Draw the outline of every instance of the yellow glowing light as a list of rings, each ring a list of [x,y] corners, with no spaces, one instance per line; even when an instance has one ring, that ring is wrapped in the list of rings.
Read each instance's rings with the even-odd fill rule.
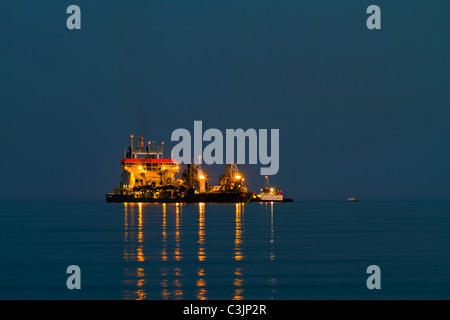
[[[240,180],[241,178],[241,176],[239,175],[237,175],[235,176],[236,180]]]
[[[163,165],[162,170],[165,170],[167,168],[164,166]]]
[[[176,170],[179,170],[179,166],[176,166]]]
[[[142,166],[139,166],[139,169],[142,170]]]
[[[199,179],[203,179],[201,180],[205,179],[205,176],[200,174],[199,177]]]
[[[272,188],[269,190],[272,192],[275,190]]]

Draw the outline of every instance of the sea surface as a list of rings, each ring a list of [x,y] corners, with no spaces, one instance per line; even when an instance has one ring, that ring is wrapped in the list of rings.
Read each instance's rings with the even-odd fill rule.
[[[300,299],[450,299],[450,202],[305,202],[281,203],[213,204],[109,204],[99,202],[0,202],[0,299],[169,299],[221,299],[295,300]],[[369,290],[366,284],[368,277],[367,268],[372,265],[379,265],[381,289]],[[70,275],[66,269],[72,265],[79,265],[81,289],[68,290],[66,283]]]

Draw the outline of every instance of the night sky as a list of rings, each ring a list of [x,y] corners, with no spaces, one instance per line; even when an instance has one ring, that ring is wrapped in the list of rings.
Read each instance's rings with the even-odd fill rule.
[[[119,186],[123,149],[129,146],[129,134],[143,134],[147,139],[165,142],[167,157],[171,148],[170,136],[174,129],[185,128],[192,132],[194,120],[203,120],[203,129],[280,129],[280,170],[270,181],[296,200],[344,200],[351,196],[366,200],[450,200],[450,1],[264,1],[260,0],[192,1],[55,1],[2,1],[0,15],[1,66],[0,107],[0,146],[1,152],[0,199],[63,199],[104,201],[104,194]],[[241,169],[251,190],[257,190],[265,183],[257,165],[242,165]],[[368,30],[366,8],[372,4],[380,5],[382,30]],[[67,30],[67,6],[75,4],[81,8],[81,30]],[[213,178],[215,184],[223,166],[203,167]]]

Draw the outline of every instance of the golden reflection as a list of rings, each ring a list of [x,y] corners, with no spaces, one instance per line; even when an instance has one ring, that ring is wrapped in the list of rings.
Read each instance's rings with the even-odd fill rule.
[[[137,256],[137,260],[140,262],[146,261],[143,253],[143,243],[144,241],[143,230],[142,203],[138,203],[139,207],[138,226],[138,233],[137,237],[138,241]]]
[[[175,211],[175,242],[174,259],[177,261],[181,261],[182,259],[180,239],[181,237],[181,225],[180,221],[181,221],[180,215],[181,211],[181,206],[176,202]],[[175,287],[174,294],[174,299],[178,300],[183,298],[182,284],[183,285],[182,279],[182,275],[181,268],[177,267],[174,270],[175,277],[178,277],[172,282]]]
[[[124,241],[127,242],[128,242],[128,207],[127,203],[124,203],[124,236]]]
[[[168,226],[167,207],[166,203],[162,205],[163,210],[162,214],[162,246],[161,257],[162,261],[168,261],[171,256],[167,254],[168,250],[168,245],[170,245],[170,249],[174,244],[173,253],[173,259],[176,261],[180,261],[183,259],[182,254],[181,240],[182,232],[182,205],[178,203],[174,205],[175,210],[174,243],[171,239],[172,231],[171,226]],[[163,267],[161,270],[161,279],[160,283],[161,289],[161,298],[165,300],[170,299],[183,299],[183,275],[180,267],[169,268]],[[169,206],[171,214],[173,206]],[[174,278],[172,278],[172,274],[172,270]]]
[[[235,230],[234,253],[234,259],[237,261],[242,261],[245,257],[242,250],[243,238],[243,220],[244,204],[236,204],[235,225]],[[233,286],[235,287],[234,295],[233,296],[233,300],[243,300],[243,296],[244,288],[243,289],[244,281],[242,278],[243,272],[243,267],[237,267],[234,272],[235,277],[233,282]]]
[[[243,294],[244,290],[243,286],[244,282],[242,278],[241,278],[243,275],[243,268],[236,268],[234,273],[235,277],[233,285],[234,285],[235,289],[234,293],[233,300],[243,300]]]
[[[142,300],[146,299],[146,294],[144,290],[137,290],[136,293],[138,295],[136,299],[137,300]]]
[[[199,246],[198,255],[198,260],[201,261],[205,261],[206,259],[206,251],[204,247],[206,230],[205,229],[205,203],[199,203],[199,229],[198,236],[199,238],[198,242]]]
[[[144,249],[143,215],[142,204],[143,203],[133,204],[124,203],[124,240],[125,244],[123,257],[126,262],[130,261],[145,262]],[[124,272],[128,279],[124,280],[124,284],[130,286],[136,286],[136,290],[126,290],[123,292],[124,298],[140,300],[147,298],[147,293],[145,289],[146,282],[144,269],[142,266],[130,269],[125,267]],[[137,231],[136,233],[135,220],[135,214],[136,208],[138,209],[137,226]],[[137,243],[136,247],[133,246]]]
[[[169,280],[169,268],[161,268],[161,277],[160,286],[162,287],[161,292],[161,298],[164,300],[173,299],[178,300],[183,299],[183,275],[180,267],[175,267],[173,270],[173,275],[175,278]],[[173,292],[171,292],[171,288],[173,288]]]
[[[234,258],[236,261],[243,260],[245,256],[243,254],[241,246],[243,242],[242,218],[242,212],[243,204],[238,204],[237,202],[236,206],[235,227],[235,238],[234,245],[235,243],[234,252]]]
[[[163,204],[163,208],[162,227],[162,247],[161,257],[163,261],[167,261],[168,259],[166,250],[167,246],[167,223],[166,210],[166,206],[167,205]]]
[[[198,268],[197,270],[197,274],[199,278],[196,283],[196,285],[198,288],[196,291],[196,299],[201,300],[207,300],[207,295],[206,297],[207,292],[206,285],[206,281],[204,278],[206,274],[206,272],[204,268]]]
[[[145,280],[145,276],[144,269],[142,268],[137,268],[137,272],[136,276],[138,280],[136,284],[137,287],[141,289],[136,290],[135,293],[137,296],[136,300],[142,300],[146,298],[146,293],[144,289],[143,288],[146,282]]]
[[[181,248],[180,241],[181,234],[180,221],[180,208],[178,204],[178,202],[175,208],[176,213],[175,220],[175,243],[174,258],[177,262],[178,261],[182,260]]]
[[[199,221],[198,242],[199,246],[198,253],[198,259],[200,262],[206,260],[206,250],[204,246],[205,244],[205,237],[206,233],[205,224],[205,203],[199,203]],[[206,279],[205,281],[206,269],[200,266],[197,270],[197,274],[199,278],[196,283],[197,288],[196,293],[196,299],[201,300],[206,300],[207,298]]]
[[[142,268],[137,268],[137,275],[135,275],[139,278],[144,278],[145,276],[144,269]],[[138,283],[138,287],[142,287],[145,283],[145,279],[140,279],[140,281]]]
[[[127,203],[124,203],[124,242],[127,243],[128,243],[129,238],[128,225],[128,207]],[[129,256],[128,247],[129,246],[125,245],[124,250],[124,260],[127,261],[128,261]]]
[[[161,268],[161,275],[162,279],[160,283],[161,287],[162,287],[161,294],[161,298],[165,300],[169,299],[170,293],[168,289],[168,281],[166,278],[168,274],[168,272],[166,268]]]
[[[177,278],[173,281],[173,284],[175,288],[174,293],[174,299],[178,300],[183,299],[182,282],[182,276],[181,269],[177,267],[175,268],[174,269],[174,273]]]

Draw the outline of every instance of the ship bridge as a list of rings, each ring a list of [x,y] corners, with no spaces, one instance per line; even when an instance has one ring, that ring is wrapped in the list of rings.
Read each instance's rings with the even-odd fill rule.
[[[138,142],[137,147],[134,147],[134,136],[131,134],[131,145],[126,153],[124,150],[124,159],[121,160],[121,166],[123,170],[122,177],[121,187],[127,189],[140,186],[147,186],[154,187],[158,186],[177,185],[178,183],[176,180],[175,175],[180,171],[180,167],[177,161],[173,159],[164,159],[163,154],[163,147],[164,143],[162,142],[160,146],[155,146],[155,142],[151,143],[149,140],[145,151],[142,136],[137,136]]]

